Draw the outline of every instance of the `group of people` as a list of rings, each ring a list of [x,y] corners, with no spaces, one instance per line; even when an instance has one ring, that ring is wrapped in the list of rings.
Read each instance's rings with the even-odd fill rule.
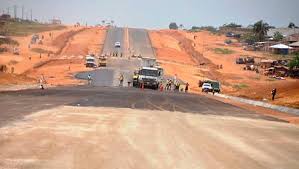
[[[181,91],[188,92],[189,88],[189,83],[183,84],[182,84],[176,80],[167,79],[165,86],[165,90],[168,91],[178,91],[183,92]]]

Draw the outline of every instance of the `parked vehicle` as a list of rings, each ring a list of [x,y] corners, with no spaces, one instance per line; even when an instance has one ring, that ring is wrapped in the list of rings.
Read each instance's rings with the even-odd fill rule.
[[[220,82],[216,81],[208,80],[204,80],[206,81],[199,81],[199,87],[203,88],[202,89],[202,92],[213,92],[220,93],[221,91],[221,87]]]
[[[254,58],[252,57],[247,57],[243,58],[245,57],[241,57],[236,59],[236,64],[254,64],[255,62]]]
[[[245,62],[244,58],[237,58],[236,60],[236,64],[245,64]]]
[[[87,55],[86,58],[86,64],[85,62],[86,67],[93,68],[97,67],[96,60],[94,56]]]
[[[208,92],[206,93],[210,92],[213,92],[213,89],[212,84],[208,83],[204,83],[202,86],[202,92]]]

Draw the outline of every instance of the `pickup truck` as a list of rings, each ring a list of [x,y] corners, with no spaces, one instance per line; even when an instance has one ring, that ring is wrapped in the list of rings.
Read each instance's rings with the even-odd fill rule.
[[[91,56],[87,55],[89,56],[86,56],[86,64],[85,62],[86,67],[93,68],[97,67],[96,61],[95,57]]]
[[[208,80],[206,81],[204,81],[201,87],[202,87],[202,92],[213,92],[220,93],[221,91],[220,86],[220,82],[216,81]]]

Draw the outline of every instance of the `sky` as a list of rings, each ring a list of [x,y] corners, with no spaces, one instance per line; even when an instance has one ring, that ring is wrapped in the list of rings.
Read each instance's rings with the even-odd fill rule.
[[[259,20],[263,20],[274,26],[279,27],[287,26],[289,22],[293,22],[299,26],[299,0],[0,0],[0,15],[9,7],[12,15],[13,13],[13,6],[16,5],[18,10],[17,15],[21,18],[21,10],[23,5],[26,13],[30,18],[30,8],[33,12],[33,18],[42,21],[48,21],[52,18],[59,18],[66,24],[73,24],[78,22],[90,25],[100,24],[102,20],[114,20],[117,26],[125,26],[143,28],[157,29],[168,28],[169,22],[175,22],[178,24],[183,24],[185,28],[190,28],[193,26],[220,26],[226,23],[234,22],[246,26],[254,23]]]

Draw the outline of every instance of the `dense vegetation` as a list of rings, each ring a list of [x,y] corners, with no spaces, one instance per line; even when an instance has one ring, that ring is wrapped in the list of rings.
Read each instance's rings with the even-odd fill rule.
[[[178,29],[178,25],[174,22],[173,22],[169,24],[169,29],[177,30]]]
[[[290,61],[289,65],[290,69],[299,68],[299,54],[297,53],[294,58]]]
[[[26,21],[7,20],[4,21],[1,21],[0,31],[0,35],[11,36],[24,36],[36,33],[53,30],[59,30],[65,28],[65,26],[59,25],[43,24],[35,22],[27,21]]]

